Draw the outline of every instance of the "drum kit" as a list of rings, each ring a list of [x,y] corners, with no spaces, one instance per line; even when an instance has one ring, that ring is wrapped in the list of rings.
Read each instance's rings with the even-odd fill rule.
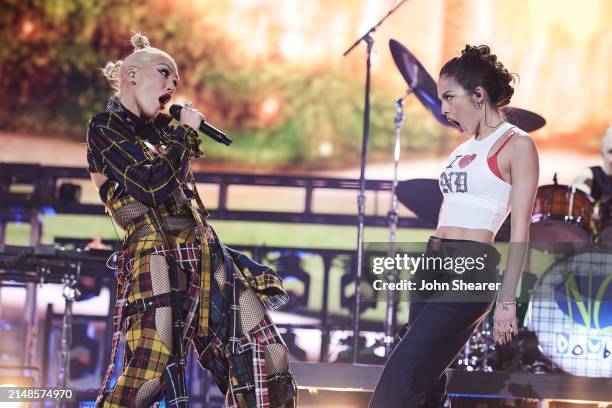
[[[576,187],[558,184],[555,175],[553,184],[538,187],[530,229],[531,254],[535,251],[552,256],[553,260],[542,273],[524,272],[522,282],[522,293],[530,293],[529,297],[516,305],[521,328],[519,335],[507,346],[497,346],[493,340],[491,317],[479,326],[454,365],[469,370],[491,371],[495,369],[512,369],[542,373],[561,370],[575,375],[612,377],[612,281],[609,271],[612,266],[612,210],[612,196],[596,201]],[[409,94],[414,94],[442,125],[450,126],[441,112],[441,103],[437,96],[436,84],[413,54],[398,41],[390,40],[391,53],[399,71],[408,85]],[[439,190],[438,179],[413,179],[397,183],[393,193],[396,199],[421,219],[436,224],[443,197]],[[507,107],[502,110],[507,121],[528,132],[541,128],[546,122],[540,115],[523,109]],[[509,220],[497,236],[509,236]]]
[[[554,242],[581,244],[587,245],[593,243],[607,244],[612,242],[612,197],[605,197],[595,202],[589,195],[573,186],[560,185],[556,183],[539,187],[535,201],[530,232],[532,241],[536,247],[546,250],[550,249],[555,252]]]

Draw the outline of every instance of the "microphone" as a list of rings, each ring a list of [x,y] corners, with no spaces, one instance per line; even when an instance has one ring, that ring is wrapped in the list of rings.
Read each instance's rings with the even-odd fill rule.
[[[229,146],[233,141],[232,139],[228,137],[221,131],[217,129],[203,120],[201,122],[198,130],[211,138],[219,143]],[[184,106],[174,104],[170,106],[169,111],[172,117],[177,120],[180,120],[180,113]]]

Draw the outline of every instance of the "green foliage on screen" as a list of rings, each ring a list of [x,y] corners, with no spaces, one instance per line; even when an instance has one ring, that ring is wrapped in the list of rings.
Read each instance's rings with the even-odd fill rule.
[[[186,7],[160,0],[149,1],[37,0],[23,1],[5,0],[0,20],[0,95],[0,130],[48,135],[83,141],[87,124],[92,115],[102,110],[112,91],[99,69],[107,62],[127,56],[132,51],[128,40],[135,30],[148,36],[152,45],[162,48],[176,59],[181,77],[178,93],[182,92],[206,113],[207,119],[233,136],[235,141],[231,149],[206,143],[210,160],[236,165],[280,168],[292,166],[321,169],[339,168],[359,164],[363,118],[363,72],[350,76],[320,67],[295,67],[273,60],[246,62],[220,28],[207,25]],[[370,156],[376,160],[391,158],[394,137],[393,120],[393,98],[374,86],[372,90]],[[402,144],[405,149],[430,150],[440,145],[440,129],[421,119],[419,126],[404,127]],[[259,111],[262,101],[271,97],[278,101],[278,113],[262,118]],[[415,107],[415,103],[406,105],[408,116]]]

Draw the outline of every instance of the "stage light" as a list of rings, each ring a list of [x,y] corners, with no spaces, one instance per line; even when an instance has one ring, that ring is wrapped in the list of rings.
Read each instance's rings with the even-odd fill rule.
[[[35,27],[32,21],[28,20],[24,20],[23,24],[22,25],[21,33],[23,37],[29,36],[33,32]]]
[[[304,42],[302,37],[299,32],[295,31],[290,31],[283,35],[279,42],[281,52],[285,58],[291,60],[295,60],[299,59],[302,55],[302,50],[304,46]]]
[[[265,119],[266,119],[277,114],[280,108],[280,103],[277,98],[273,96],[269,96],[262,101],[260,105],[260,115]]]
[[[330,141],[326,141],[321,143],[320,142],[318,150],[320,155],[324,157],[328,157],[332,155],[333,153],[333,145]]]

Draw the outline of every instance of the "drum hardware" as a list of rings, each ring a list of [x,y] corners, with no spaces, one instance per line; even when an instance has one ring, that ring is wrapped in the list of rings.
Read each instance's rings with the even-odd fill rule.
[[[478,325],[460,353],[456,360],[456,367],[470,371],[475,371],[492,372],[494,368],[493,364],[495,360],[497,346],[494,341],[490,323],[485,319]]]
[[[535,374],[541,374],[552,373],[558,371],[550,359],[541,353],[538,347],[538,341],[537,336],[534,332],[524,328],[520,328],[518,335],[514,337],[510,343],[496,346],[495,365],[495,370],[500,370],[524,372],[529,372]]]

